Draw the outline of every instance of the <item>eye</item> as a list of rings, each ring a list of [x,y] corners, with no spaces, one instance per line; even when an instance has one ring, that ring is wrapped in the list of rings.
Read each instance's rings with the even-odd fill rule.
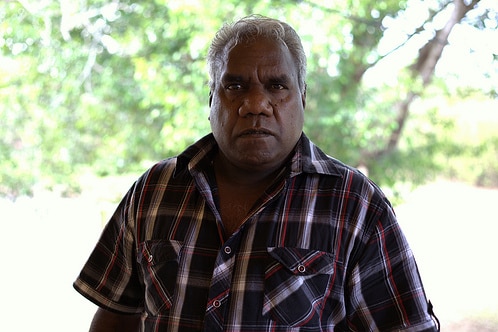
[[[224,87],[228,90],[240,90],[242,89],[242,85],[238,83],[233,83],[235,84],[229,84]]]
[[[272,89],[277,90],[283,90],[287,88],[284,85],[280,84],[272,84],[271,87]]]

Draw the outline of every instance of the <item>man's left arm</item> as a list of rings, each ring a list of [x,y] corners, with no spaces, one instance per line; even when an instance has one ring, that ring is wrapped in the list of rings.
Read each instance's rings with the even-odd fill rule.
[[[351,276],[349,300],[351,299],[348,310],[351,314],[349,320],[355,328],[367,330],[429,331],[438,331],[437,320],[433,315],[432,306],[427,300],[415,259],[411,250],[390,206],[382,214],[371,231],[368,238],[364,240],[364,247],[355,263]]]

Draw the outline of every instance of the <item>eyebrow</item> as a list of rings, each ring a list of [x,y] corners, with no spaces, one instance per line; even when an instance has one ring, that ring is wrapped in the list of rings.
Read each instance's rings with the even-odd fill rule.
[[[222,82],[243,82],[245,81],[242,75],[240,75],[225,73],[221,78]],[[268,78],[268,82],[271,83],[287,83],[290,81],[290,77],[286,74],[271,76]]]
[[[284,74],[275,76],[269,78],[269,82],[272,83],[287,83],[290,81],[290,77],[286,74]]]
[[[243,82],[244,80],[242,76],[241,75],[237,75],[231,74],[227,73],[229,74],[225,74],[221,77],[221,81],[224,82]]]

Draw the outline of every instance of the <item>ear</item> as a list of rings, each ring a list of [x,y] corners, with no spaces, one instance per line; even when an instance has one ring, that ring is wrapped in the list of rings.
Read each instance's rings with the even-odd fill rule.
[[[304,110],[306,107],[306,96],[307,86],[306,82],[304,86],[304,90],[301,95],[301,96],[303,107]]]
[[[211,107],[213,95],[212,89],[209,93],[209,99],[208,103],[209,107]]]

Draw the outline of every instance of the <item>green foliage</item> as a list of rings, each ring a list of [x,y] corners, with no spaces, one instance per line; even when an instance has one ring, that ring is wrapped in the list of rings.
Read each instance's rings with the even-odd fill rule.
[[[498,114],[496,111],[496,103],[489,103],[477,100],[471,103],[462,102],[462,105],[467,106],[473,118],[471,118],[464,112],[455,111],[457,120],[454,130],[451,133],[451,137],[445,137],[439,132],[440,140],[451,140],[453,147],[445,149],[445,154],[440,155],[439,162],[443,165],[442,174],[449,178],[456,179],[479,186],[491,188],[498,188],[498,133],[496,129],[498,126]]]
[[[308,85],[305,132],[328,153],[354,166],[361,163],[364,151],[384,148],[388,136],[395,128],[393,105],[418,85],[410,76],[401,74],[396,85],[365,86],[362,76],[381,59],[377,47],[384,34],[383,20],[405,10],[406,0],[350,0],[332,4],[327,1],[253,0],[197,1],[193,2],[157,0],[143,2],[98,0],[78,1],[43,0],[38,2],[4,2],[0,8],[0,160],[0,195],[16,196],[31,193],[35,185],[47,187],[63,186],[67,192],[78,191],[77,175],[90,170],[101,176],[142,170],[152,162],[178,153],[187,145],[209,132],[207,72],[204,59],[210,39],[222,24],[254,12],[282,19],[293,25],[301,35],[309,58]],[[417,130],[415,124],[403,144],[392,153],[370,163],[370,175],[381,185],[391,186],[398,181],[419,183],[439,169],[435,157],[444,149],[455,149],[449,144],[442,144],[435,132],[441,130],[437,116],[423,115],[430,118],[415,123],[430,130]],[[493,154],[484,148],[482,154]]]
[[[450,138],[455,123],[450,119],[446,119],[440,115],[436,107],[430,106],[421,112],[413,114],[404,132],[403,138],[400,143],[398,148],[392,152],[377,159],[375,163],[370,163],[369,176],[373,179],[382,179],[382,186],[389,189],[390,199],[395,203],[401,202],[404,195],[418,185],[434,179],[444,170],[444,163],[440,161],[441,156],[457,153],[457,147]]]

